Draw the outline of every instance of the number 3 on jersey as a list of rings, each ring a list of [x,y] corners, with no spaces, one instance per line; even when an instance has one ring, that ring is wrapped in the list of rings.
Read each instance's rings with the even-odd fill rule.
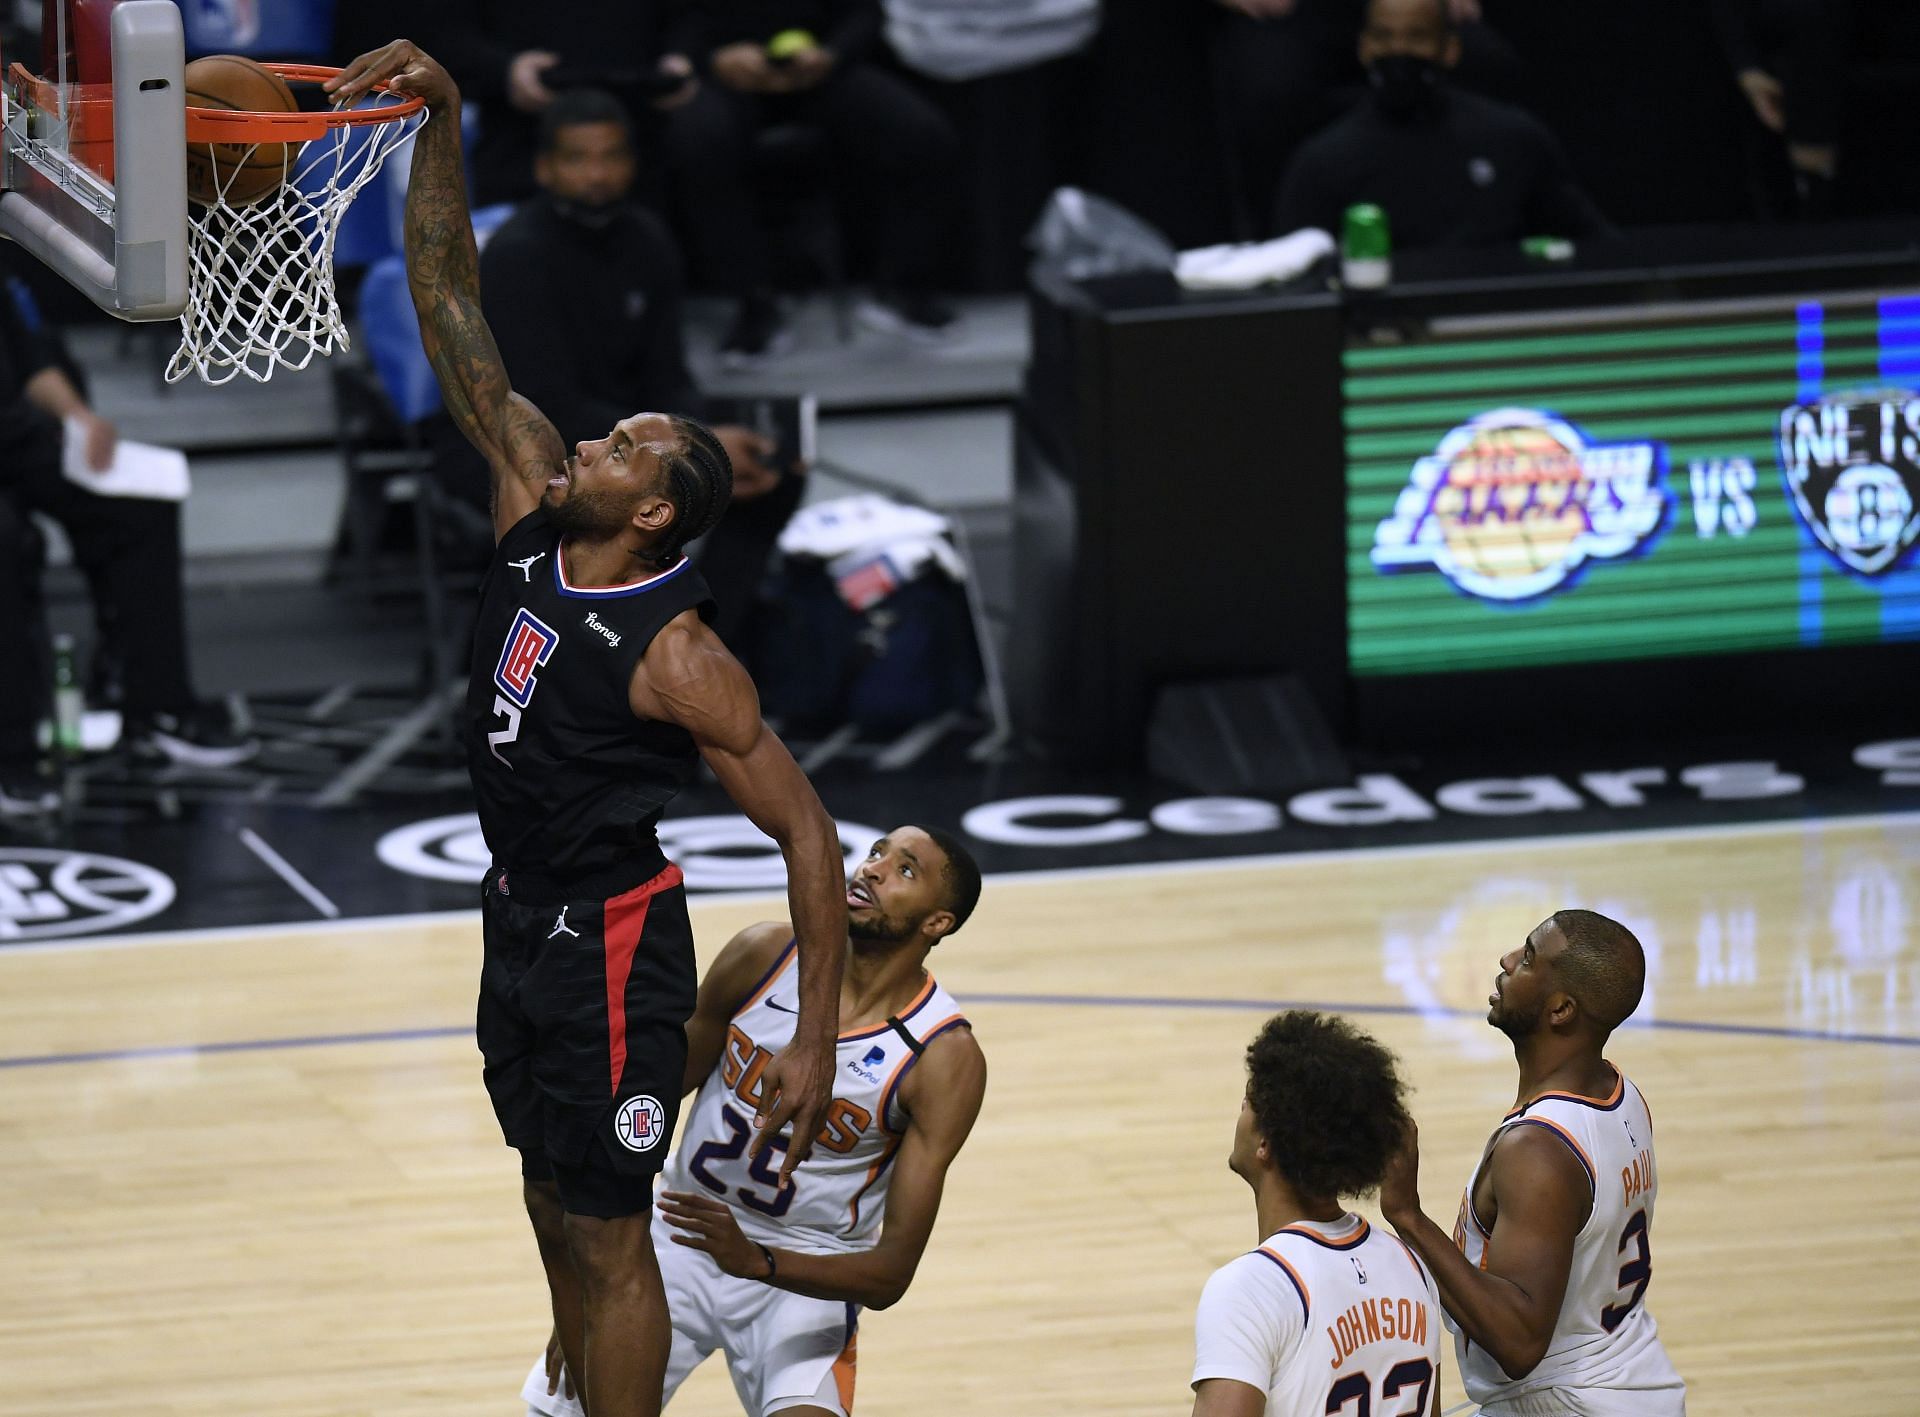
[[[537,671],[550,659],[559,639],[559,635],[525,607],[520,607],[504,639],[501,653],[493,675],[494,684],[499,691],[494,698],[493,712],[505,716],[504,726],[487,734],[489,750],[502,765],[512,769],[501,750],[517,739],[524,709],[529,705],[537,685]]]

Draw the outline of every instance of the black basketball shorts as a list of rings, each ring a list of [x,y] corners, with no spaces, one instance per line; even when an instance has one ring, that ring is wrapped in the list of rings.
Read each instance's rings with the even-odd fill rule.
[[[686,1057],[685,1025],[694,1008],[697,980],[682,873],[672,864],[655,877],[610,899],[530,900],[516,896],[512,876],[490,869],[483,890],[484,957],[476,1027],[486,1085],[506,1142],[522,1152],[528,1178],[554,1177],[567,1211],[610,1219],[645,1212],[675,1124]]]

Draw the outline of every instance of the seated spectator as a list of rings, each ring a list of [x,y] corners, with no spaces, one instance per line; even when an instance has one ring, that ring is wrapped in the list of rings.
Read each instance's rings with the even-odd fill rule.
[[[1783,139],[1792,186],[1792,208],[1796,215],[1818,218],[1831,213],[1840,152],[1841,118],[1854,16],[1852,0],[1711,0],[1716,30],[1738,84],[1762,127]],[[1777,206],[1762,198],[1763,209]]]
[[[1394,249],[1487,245],[1534,235],[1587,236],[1609,230],[1606,220],[1576,183],[1560,145],[1540,122],[1522,110],[1457,89],[1447,78],[1459,59],[1462,45],[1446,0],[1370,0],[1357,52],[1371,84],[1368,100],[1303,146],[1290,165],[1278,196],[1274,225],[1281,233],[1314,226],[1339,234],[1345,210],[1355,203],[1371,202],[1385,209]]]
[[[1251,234],[1268,219],[1271,198],[1292,155],[1307,138],[1340,116],[1364,88],[1368,78],[1356,59],[1356,45],[1365,20],[1365,0],[1218,0],[1219,18],[1213,33],[1213,70],[1242,201],[1254,209],[1244,213]],[[1483,21],[1479,0],[1446,0],[1460,39],[1460,59],[1453,78],[1464,88],[1513,102],[1524,85],[1525,66],[1506,40]]]
[[[751,144],[756,134],[772,126],[799,123],[820,128],[835,165],[872,195],[875,299],[860,306],[862,323],[893,333],[938,338],[951,326],[955,315],[933,293],[958,154],[957,138],[940,111],[904,83],[864,60],[879,34],[878,0],[703,0],[689,7],[675,34],[675,47],[691,54],[708,81],[673,116],[667,136],[693,236],[706,269],[740,300],[737,316],[722,343],[723,360],[737,366],[777,352],[789,342],[774,291],[772,257],[751,184]],[[768,45],[777,35],[784,39],[776,54]]]
[[[550,417],[568,444],[598,437],[640,407],[711,419],[713,411],[694,385],[684,353],[682,260],[661,218],[630,200],[638,166],[624,106],[606,92],[588,89],[563,92],[543,111],[535,176],[540,192],[495,231],[480,257],[483,307],[514,387]],[[733,504],[698,556],[719,608],[716,629],[736,650],[774,539],[799,499],[802,479],[796,470],[773,467],[771,441],[743,425],[719,423],[714,428],[734,468]]]
[[[124,738],[137,754],[161,762],[207,767],[233,766],[254,754],[257,744],[236,734],[222,709],[196,701],[188,674],[182,586],[179,507],[171,502],[102,495],[65,476],[62,459],[67,423],[84,439],[87,462],[96,471],[111,464],[118,432],[90,408],[57,343],[10,284],[0,290],[0,558],[0,662],[10,666],[8,690],[0,696],[0,819],[42,816],[56,809],[58,800],[36,744],[37,723],[49,699],[42,658],[34,651],[38,569],[28,517],[37,512],[63,527],[91,590],[97,624],[112,626],[123,678]]]
[[[666,0],[561,0],[533,5],[513,0],[477,0],[469,6],[426,6],[432,16],[421,38],[444,62],[468,101],[480,109],[480,131],[472,153],[476,205],[522,200],[533,192],[532,170],[540,116],[565,87],[596,86],[615,92],[635,123],[647,122],[691,97],[697,84],[688,57],[662,47]]]

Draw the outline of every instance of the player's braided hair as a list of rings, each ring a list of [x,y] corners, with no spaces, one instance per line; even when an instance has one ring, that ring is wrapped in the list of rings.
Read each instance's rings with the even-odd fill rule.
[[[1247,1050],[1248,1098],[1257,1132],[1266,1143],[1276,1169],[1299,1197],[1328,1201],[1361,1195],[1376,1189],[1409,1121],[1394,1055],[1370,1035],[1339,1018],[1297,1009],[1271,1018]]]
[[[675,415],[671,422],[681,437],[678,447],[659,456],[666,487],[664,492],[675,508],[675,515],[660,540],[645,554],[655,565],[669,566],[680,557],[685,546],[714,527],[730,502],[734,477],[728,453],[710,428],[695,420]]]

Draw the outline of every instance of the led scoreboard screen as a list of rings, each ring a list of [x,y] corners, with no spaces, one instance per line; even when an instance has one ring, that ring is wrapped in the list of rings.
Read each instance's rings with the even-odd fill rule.
[[[1440,323],[1418,340],[1350,346],[1344,359],[1349,661],[1353,674],[1371,676],[1920,640],[1920,297],[1788,303],[1772,308],[1667,307],[1628,319],[1591,315]]]

